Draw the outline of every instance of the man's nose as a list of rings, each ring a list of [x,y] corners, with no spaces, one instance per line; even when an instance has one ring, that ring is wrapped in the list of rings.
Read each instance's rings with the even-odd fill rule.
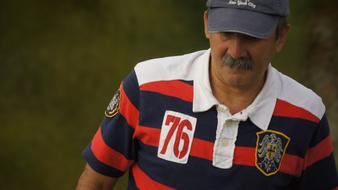
[[[227,54],[234,58],[239,58],[246,57],[247,55],[247,51],[245,47],[245,44],[243,40],[240,36],[236,35],[235,34],[229,42],[227,50]]]

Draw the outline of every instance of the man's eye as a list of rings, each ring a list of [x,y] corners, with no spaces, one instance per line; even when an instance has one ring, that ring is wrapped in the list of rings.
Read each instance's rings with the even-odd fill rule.
[[[231,38],[231,37],[233,34],[229,32],[221,32],[221,36],[223,39],[227,39]]]
[[[261,39],[250,36],[244,35],[243,39],[249,42],[253,42],[258,41]]]

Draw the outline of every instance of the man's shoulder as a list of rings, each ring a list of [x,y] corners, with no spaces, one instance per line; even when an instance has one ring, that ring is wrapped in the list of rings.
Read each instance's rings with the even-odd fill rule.
[[[192,80],[192,74],[194,71],[195,65],[193,64],[195,61],[197,59],[206,52],[206,50],[202,50],[187,54],[175,56],[171,56],[159,58],[152,59],[141,62],[136,65],[134,69],[138,79],[139,84],[141,85],[149,82],[165,80]]]
[[[319,95],[309,88],[292,78],[286,75],[279,72],[279,74],[281,82],[281,89],[278,98],[293,105],[305,110],[320,119],[324,114],[325,112],[325,106],[323,103],[322,99]]]

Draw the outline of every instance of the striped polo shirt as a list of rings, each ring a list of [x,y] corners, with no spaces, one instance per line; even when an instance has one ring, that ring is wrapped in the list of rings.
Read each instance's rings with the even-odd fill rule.
[[[149,60],[136,65],[133,71],[124,79],[105,112],[105,117],[93,139],[84,152],[84,156],[89,165],[98,172],[111,177],[120,177],[124,172],[129,171],[128,189],[157,190],[177,189],[186,190],[207,190],[272,189],[333,189],[337,187],[338,178],[333,153],[333,145],[322,99],[312,91],[279,72],[269,64],[266,81],[261,91],[252,103],[247,108],[236,114],[231,114],[226,106],[219,103],[212,93],[209,80],[209,64],[210,50],[204,50],[185,55]]]

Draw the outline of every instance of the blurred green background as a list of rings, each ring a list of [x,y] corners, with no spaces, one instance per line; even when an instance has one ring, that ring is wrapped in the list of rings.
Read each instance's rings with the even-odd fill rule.
[[[156,0],[138,1],[126,0],[122,1],[112,0],[60,0],[56,1],[46,0],[1,0],[0,5],[0,114],[1,123],[0,142],[1,147],[0,160],[0,189],[12,190],[20,189],[49,190],[74,189],[75,185],[84,165],[81,153],[92,137],[103,117],[103,113],[119,83],[137,62],[152,58],[187,53],[197,50],[208,48],[208,43],[203,34],[202,15],[205,8],[205,0]],[[337,115],[338,107],[338,44],[337,40],[338,16],[338,1],[320,0],[299,0],[291,2],[291,12],[290,21],[292,28],[288,43],[283,52],[276,56],[273,64],[283,72],[300,81],[322,96],[327,108],[335,143],[337,159],[338,145]],[[115,189],[123,189],[125,180],[121,180]]]

